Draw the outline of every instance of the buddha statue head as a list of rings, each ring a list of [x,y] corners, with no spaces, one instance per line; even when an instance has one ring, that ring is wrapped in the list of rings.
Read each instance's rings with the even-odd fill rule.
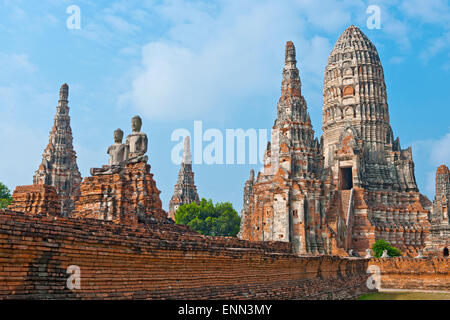
[[[119,128],[114,131],[114,142],[120,144],[122,143],[124,132]]]
[[[140,116],[136,116],[132,118],[131,123],[132,127],[132,131],[135,133],[139,133],[141,129],[142,125],[142,120]]]

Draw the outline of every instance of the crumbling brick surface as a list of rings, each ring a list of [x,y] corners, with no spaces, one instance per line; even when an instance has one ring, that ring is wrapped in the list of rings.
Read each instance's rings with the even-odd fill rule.
[[[348,299],[367,292],[366,279],[367,259],[345,259],[333,256],[311,257],[299,257],[292,254],[290,243],[250,242],[232,238],[200,236],[186,227],[167,223],[152,223],[132,225],[122,225],[94,219],[78,219],[57,217],[29,216],[9,211],[0,211],[0,298],[9,299],[251,299]],[[65,286],[69,276],[66,272],[67,266],[78,265],[81,271],[81,289],[72,291]]]
[[[163,221],[167,219],[167,214],[162,208],[162,204],[160,198],[160,193],[153,178],[153,174],[150,173],[150,165],[143,162],[134,164],[128,164],[126,168],[121,173],[86,177],[81,184],[81,195],[79,199],[75,204],[75,211],[70,216],[80,218],[89,218],[110,221],[117,223],[136,224],[139,219],[151,219],[157,221]]]
[[[381,272],[381,288],[388,289],[430,290],[450,290],[450,259],[442,258],[422,259],[400,258],[390,258],[388,259],[374,259],[370,260],[370,265],[374,265],[379,267]]]
[[[39,184],[23,186],[17,186],[13,194],[13,201],[8,210],[22,212],[28,215],[61,215],[61,209],[59,197],[54,186]]]

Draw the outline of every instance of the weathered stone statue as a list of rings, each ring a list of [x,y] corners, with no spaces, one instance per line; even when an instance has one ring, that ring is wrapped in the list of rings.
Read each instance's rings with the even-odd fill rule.
[[[384,250],[382,254],[381,258],[390,258],[390,256],[388,254],[388,250]]]
[[[128,149],[128,163],[148,162],[148,157],[144,155],[147,151],[148,143],[148,139],[145,133],[140,132],[142,125],[142,119],[138,116],[134,116],[131,123],[133,133],[127,136],[125,144],[127,145]]]
[[[128,158],[128,150],[127,145],[122,143],[124,132],[120,129],[118,129],[114,131],[114,139],[115,143],[109,147],[107,152],[110,156],[109,163],[109,165],[113,166],[116,165],[120,165],[122,166],[127,162]]]
[[[366,249],[366,254],[365,258],[368,259],[372,258],[372,256],[371,249]]]
[[[423,252],[420,248],[418,251],[418,255],[414,258],[419,259],[424,259],[425,257],[423,254]]]
[[[109,161],[109,165],[105,165],[100,168],[91,168],[91,175],[101,175],[112,174],[120,172],[125,166],[127,162],[128,158],[128,146],[122,143],[124,132],[120,129],[114,130],[114,139],[115,143],[109,147],[107,152],[110,157]]]

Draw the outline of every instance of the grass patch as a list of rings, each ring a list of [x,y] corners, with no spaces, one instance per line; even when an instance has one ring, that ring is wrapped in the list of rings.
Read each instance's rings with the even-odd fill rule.
[[[416,292],[380,292],[376,293],[366,294],[361,296],[356,300],[450,300],[450,293],[438,293]]]

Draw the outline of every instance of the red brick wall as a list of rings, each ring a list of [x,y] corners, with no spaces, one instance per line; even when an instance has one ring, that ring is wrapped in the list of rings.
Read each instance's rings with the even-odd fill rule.
[[[0,210],[0,298],[75,299],[119,299],[139,299],[143,298],[160,299],[303,299],[340,299],[353,297],[368,291],[366,285],[368,260],[344,259],[337,257],[298,257],[291,254],[290,243],[268,243],[240,241],[234,238],[216,238],[201,236],[184,227],[166,223],[126,226],[103,221],[31,216]],[[81,290],[71,291],[65,287],[69,275],[65,271],[69,265],[78,265],[81,270]]]
[[[427,290],[445,290],[450,291],[450,259],[441,258],[425,259],[399,258],[390,258],[388,259],[371,259],[370,264],[378,266],[381,271],[381,288],[392,289],[404,289]]]

